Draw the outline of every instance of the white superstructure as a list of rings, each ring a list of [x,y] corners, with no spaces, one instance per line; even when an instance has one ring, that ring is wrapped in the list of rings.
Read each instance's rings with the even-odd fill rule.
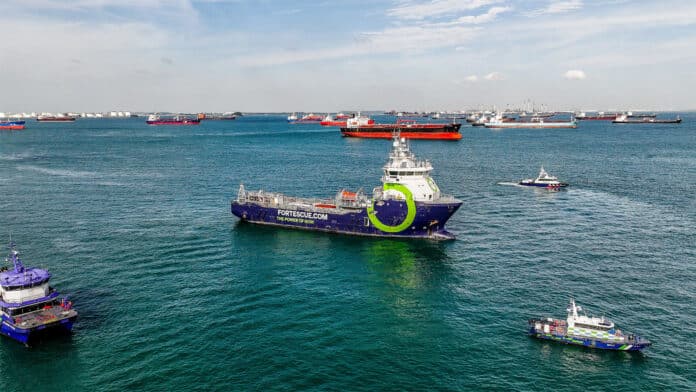
[[[393,148],[389,156],[389,160],[383,168],[383,175],[381,179],[383,186],[382,188],[377,188],[375,198],[378,199],[377,194],[381,192],[383,200],[391,198],[395,199],[404,200],[406,196],[394,186],[401,185],[406,187],[411,193],[415,201],[428,202],[439,200],[441,197],[440,189],[429,175],[433,168],[430,162],[416,159],[415,155],[411,152],[407,140],[396,135],[393,140]]]

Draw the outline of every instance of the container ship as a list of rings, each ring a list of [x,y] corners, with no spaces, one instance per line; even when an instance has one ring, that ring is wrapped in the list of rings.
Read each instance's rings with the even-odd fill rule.
[[[348,119],[346,126],[341,128],[341,134],[346,137],[375,138],[390,139],[394,132],[400,132],[401,137],[411,139],[448,140],[460,140],[462,137],[460,131],[461,124],[457,123],[419,123],[414,120],[399,120],[394,124],[365,124],[357,119]]]
[[[356,192],[340,190],[333,199],[316,199],[292,197],[281,194],[261,191],[248,191],[241,185],[236,199],[231,202],[231,212],[245,222],[274,226],[355,235],[379,237],[417,238],[437,240],[455,239],[454,235],[445,229],[446,222],[461,206],[462,202],[452,196],[443,195],[430,174],[433,168],[429,161],[417,160],[412,152],[406,139],[395,132],[389,160],[383,167],[382,186],[374,188],[371,200],[361,189]]]

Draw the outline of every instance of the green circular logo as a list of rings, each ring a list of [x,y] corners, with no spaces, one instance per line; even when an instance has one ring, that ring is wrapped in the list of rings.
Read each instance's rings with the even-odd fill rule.
[[[374,199],[372,205],[367,208],[367,214],[370,221],[375,227],[384,232],[391,233],[397,233],[405,230],[412,224],[415,219],[416,213],[416,206],[411,192],[406,186],[399,184],[387,184],[385,190],[392,189],[403,193],[406,199],[407,209],[407,214],[403,222],[393,226],[382,223],[376,215],[374,209]]]

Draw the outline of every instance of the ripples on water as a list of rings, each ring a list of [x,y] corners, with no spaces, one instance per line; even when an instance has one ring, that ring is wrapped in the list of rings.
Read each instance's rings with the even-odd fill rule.
[[[376,187],[390,146],[387,141],[342,139],[336,130],[310,125],[287,125],[281,117],[246,117],[230,122],[205,122],[200,127],[148,128],[142,120],[82,120],[72,124],[30,124],[26,131],[0,134],[0,206],[4,210],[3,231],[17,240],[27,262],[51,268],[54,286],[70,294],[81,314],[74,334],[27,350],[7,339],[0,342],[1,380],[4,388],[73,390],[308,389],[563,389],[659,390],[696,388],[693,362],[696,334],[693,306],[696,299],[694,185],[696,178],[694,117],[686,114],[682,125],[646,128],[614,127],[605,123],[582,123],[577,130],[492,131],[464,127],[462,142],[413,142],[415,154],[433,161],[435,177],[444,192],[457,195],[465,204],[448,224],[459,240],[446,243],[369,239],[267,228],[238,223],[228,211],[238,185],[307,196],[331,196],[340,188]],[[646,335],[656,344],[643,355],[592,351],[535,341],[525,336],[526,319],[539,315],[562,316],[571,294],[593,314],[605,314],[622,328]],[[520,179],[534,176],[542,163],[549,172],[572,184],[568,190],[554,192],[510,186]]]

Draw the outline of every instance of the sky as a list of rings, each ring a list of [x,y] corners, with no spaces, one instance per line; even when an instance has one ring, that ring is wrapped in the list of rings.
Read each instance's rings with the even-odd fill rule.
[[[349,0],[339,1],[207,0],[1,0],[0,13],[5,16],[0,27],[0,112],[79,112],[119,110],[189,112],[208,111],[279,112],[283,111],[394,110],[432,111],[519,107],[529,102],[555,110],[696,110],[696,1],[550,0]]]

